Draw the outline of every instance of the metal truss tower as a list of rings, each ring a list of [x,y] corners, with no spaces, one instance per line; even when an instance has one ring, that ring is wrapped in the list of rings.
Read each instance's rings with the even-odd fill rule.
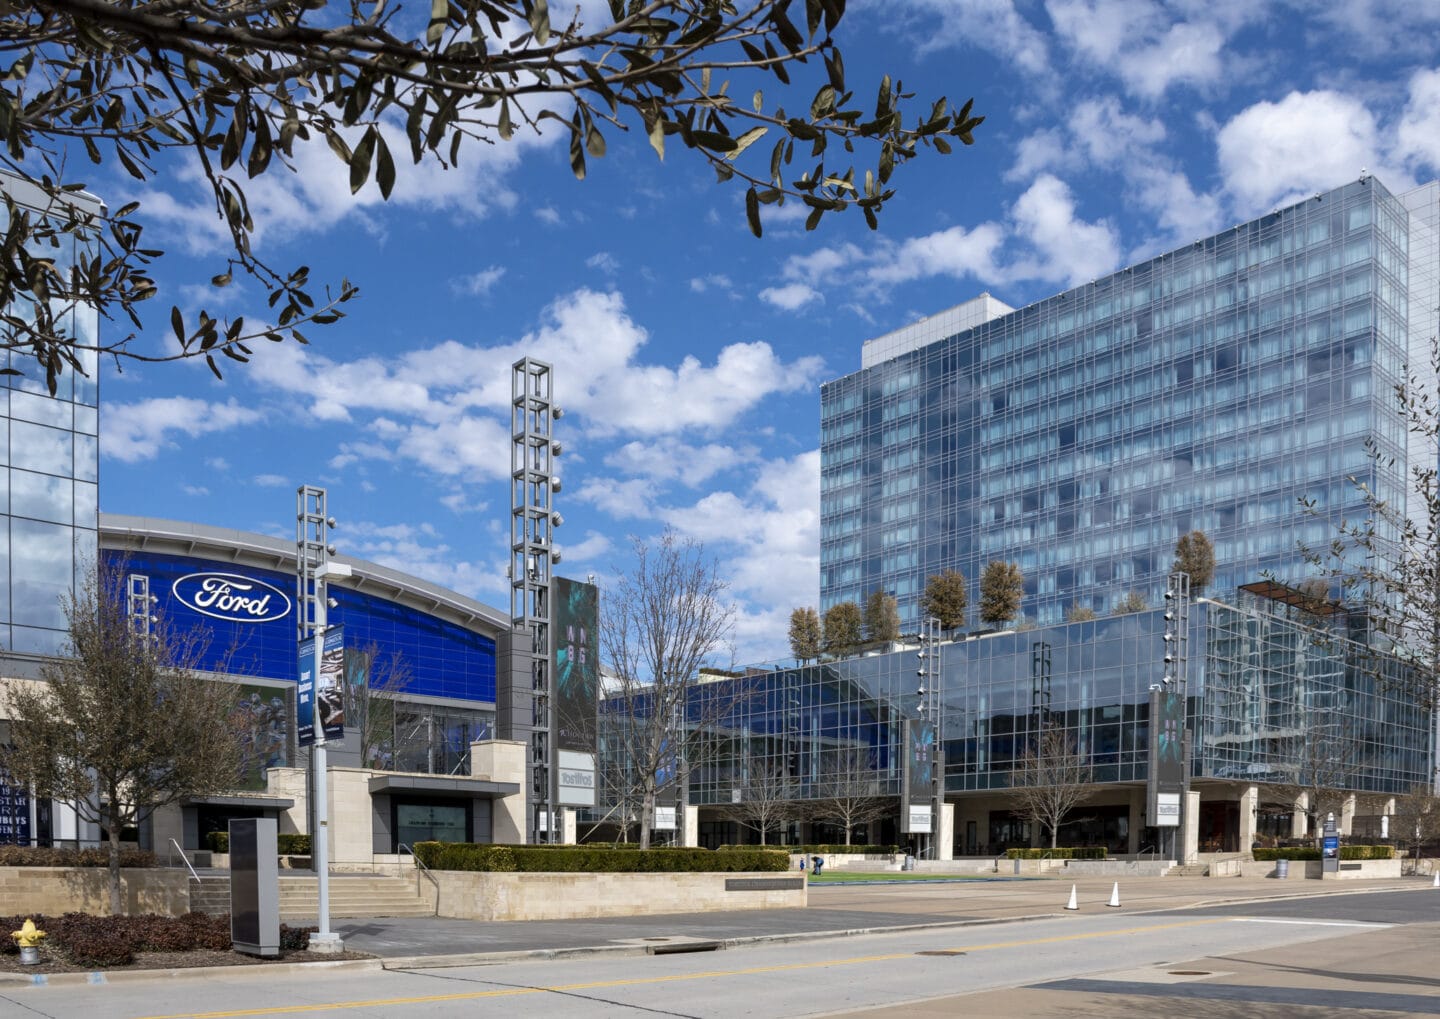
[[[552,690],[552,664],[551,597],[552,565],[560,561],[560,553],[551,540],[560,518],[554,507],[554,497],[561,487],[553,465],[562,448],[554,438],[554,422],[564,414],[552,401],[552,366],[527,357],[512,365],[512,511],[510,576],[512,626],[517,633],[519,647],[525,647],[524,637],[528,632],[532,702],[531,733],[532,816],[531,837],[533,842],[559,842],[562,836],[555,809],[558,797]]]

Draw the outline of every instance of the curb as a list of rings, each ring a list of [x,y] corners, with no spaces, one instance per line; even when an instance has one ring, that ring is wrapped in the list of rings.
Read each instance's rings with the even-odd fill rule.
[[[367,959],[290,963],[263,963],[166,969],[101,970],[84,972],[66,972],[28,976],[16,973],[0,973],[0,988],[94,985],[100,986],[149,980],[179,980],[209,978],[217,976],[254,977],[271,977],[315,969],[334,970],[377,970],[382,968],[380,958]]]

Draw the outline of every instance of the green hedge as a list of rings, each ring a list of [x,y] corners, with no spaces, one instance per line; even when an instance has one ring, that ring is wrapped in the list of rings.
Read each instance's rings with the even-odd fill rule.
[[[72,849],[10,845],[0,845],[0,866],[13,867],[33,866],[75,868],[99,868],[108,866],[109,856],[108,846],[76,850]],[[123,868],[152,868],[157,866],[156,858],[152,852],[129,849],[122,849],[119,864]]]
[[[311,837],[307,834],[291,833],[279,833],[277,837],[278,855],[295,855],[306,856],[312,853]],[[207,835],[207,843],[212,852],[229,853],[228,832],[212,832]]]
[[[1256,848],[1252,850],[1255,861],[1272,861],[1282,859],[1294,861],[1314,861],[1323,859],[1321,850],[1313,847],[1273,848]],[[1339,852],[1339,860],[1386,860],[1394,858],[1394,847],[1386,845],[1341,845]]]
[[[1105,846],[1082,846],[1080,847],[1058,847],[1054,849],[1038,848],[1014,848],[1006,851],[1006,859],[1019,859],[1031,860],[1044,859],[1105,859],[1108,853]]]
[[[631,849],[594,848],[590,846],[520,846],[459,843],[421,842],[415,845],[415,856],[427,867],[437,870],[501,872],[587,872],[596,873],[789,871],[789,854],[781,850],[761,849],[716,853],[706,849],[664,847],[643,852]]]
[[[792,853],[811,854],[856,854],[873,855],[896,854],[900,852],[899,847],[894,845],[855,845],[833,844],[810,844],[806,845],[781,847]],[[724,848],[756,848],[754,847],[720,847]]]

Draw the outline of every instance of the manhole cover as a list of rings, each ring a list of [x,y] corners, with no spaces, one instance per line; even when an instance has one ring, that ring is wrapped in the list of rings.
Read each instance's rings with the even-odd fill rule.
[[[915,953],[921,956],[938,956],[942,957],[963,956],[967,953],[960,950],[928,950]]]
[[[1182,976],[1207,976],[1213,974],[1208,971],[1190,970],[1176,970],[1168,971],[1169,975]]]

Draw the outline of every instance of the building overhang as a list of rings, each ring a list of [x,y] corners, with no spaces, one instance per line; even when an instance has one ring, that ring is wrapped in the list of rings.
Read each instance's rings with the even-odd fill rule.
[[[464,776],[451,776],[396,774],[374,775],[368,782],[370,795],[407,795],[459,799],[494,799],[519,794],[520,783],[500,782]]]
[[[295,802],[294,798],[257,794],[253,795],[235,794],[183,798],[180,802],[181,806],[201,806],[240,807],[254,809],[263,809],[286,810],[294,807]]]

